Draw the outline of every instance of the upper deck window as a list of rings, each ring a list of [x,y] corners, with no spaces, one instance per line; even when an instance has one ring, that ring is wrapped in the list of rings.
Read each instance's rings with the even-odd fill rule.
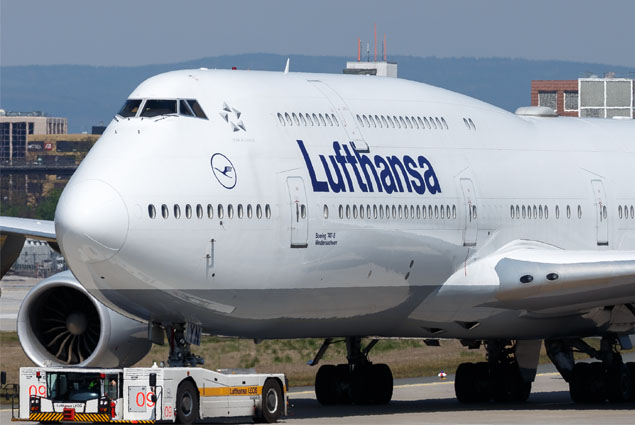
[[[150,99],[146,100],[146,101],[140,116],[143,117],[153,117],[161,115],[177,114],[177,104],[176,100]]]
[[[121,117],[134,117],[136,116],[142,101],[141,99],[128,99],[118,113]]]

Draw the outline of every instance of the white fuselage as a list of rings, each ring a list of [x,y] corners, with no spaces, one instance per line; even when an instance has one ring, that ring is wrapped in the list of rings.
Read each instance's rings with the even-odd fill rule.
[[[57,234],[69,266],[82,285],[105,304],[129,316],[160,323],[193,322],[212,333],[262,338],[364,335],[522,338],[594,334],[597,324],[580,316],[586,308],[576,308],[565,325],[538,311],[492,307],[488,302],[495,298],[500,283],[470,270],[472,263],[514,241],[529,240],[567,250],[635,250],[635,191],[632,186],[635,157],[635,122],[614,120],[520,117],[462,95],[407,80],[364,76],[228,71],[187,70],[158,75],[139,85],[129,99],[197,99],[209,119],[171,115],[148,118],[115,118],[73,176],[61,198],[56,217]],[[474,330],[465,325],[478,322]]]

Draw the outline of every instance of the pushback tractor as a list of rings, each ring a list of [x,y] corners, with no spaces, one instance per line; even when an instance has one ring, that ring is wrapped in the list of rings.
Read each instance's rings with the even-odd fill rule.
[[[19,405],[13,415],[13,421],[108,423],[171,423],[188,424],[212,418],[250,416],[257,422],[271,423],[287,413],[287,383],[283,374],[230,373],[193,367],[178,367],[162,368],[154,366],[117,369],[55,368],[29,367],[20,368]]]

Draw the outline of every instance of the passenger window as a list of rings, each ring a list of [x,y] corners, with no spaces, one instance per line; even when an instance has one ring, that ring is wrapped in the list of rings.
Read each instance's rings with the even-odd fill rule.
[[[404,218],[407,219],[409,215],[408,212],[408,207],[406,206],[403,207]],[[400,213],[400,219],[401,217],[401,206],[399,207]]]
[[[328,219],[329,212],[328,210],[328,206],[325,204],[323,208],[323,215],[324,219]]]
[[[435,117],[435,122],[436,122],[439,129],[443,129],[442,123],[440,121],[438,117]]]
[[[306,206],[305,204],[301,204],[300,210],[301,212],[301,218],[304,219],[306,218],[307,210],[306,211]]]
[[[364,124],[359,114],[357,114],[356,117],[359,124],[359,125],[363,127]]]
[[[452,211],[453,219],[456,219],[456,207],[454,204],[452,207]]]
[[[176,203],[173,207],[174,215],[176,219],[179,219],[180,217],[180,206],[177,204]]]
[[[377,125],[372,115],[369,115],[369,120],[374,128],[378,127],[377,126]]]
[[[271,217],[271,209],[269,204],[266,204],[265,209],[265,215],[267,219],[270,219]]]
[[[156,217],[156,210],[154,206],[155,205],[150,204],[149,206],[148,204],[148,213],[150,218],[153,219]]]
[[[296,113],[292,113],[292,116],[294,124],[297,126],[299,125],[299,121],[297,116]]]
[[[417,205],[416,209],[417,219],[420,219],[421,217],[421,209],[419,205]]]
[[[391,128],[395,128],[395,125],[391,117],[389,116],[387,116],[387,119],[389,123]]]
[[[253,205],[249,204],[247,206],[247,216],[250,220],[251,219],[253,215],[253,211],[252,206]]]
[[[309,113],[307,113],[306,116],[307,122],[311,125],[309,126],[314,126],[313,120],[312,119]]]
[[[471,130],[471,128],[466,118],[463,118],[463,119],[465,126],[469,129],[467,130]]]
[[[560,214],[560,210],[558,205],[556,205],[555,210],[556,219],[559,219]]]
[[[515,208],[516,212],[516,215],[517,219],[520,219],[520,208],[517,204]]]
[[[384,128],[383,127],[381,120],[378,115],[375,115],[375,122],[376,122],[378,127],[380,128]]]
[[[364,209],[363,205],[360,205],[359,208],[359,214],[361,219],[365,218],[364,217]]]
[[[397,218],[397,210],[395,206],[393,204],[392,209],[392,218],[395,219]]]
[[[339,122],[334,114],[331,114],[331,117],[336,127],[339,127]]]
[[[185,100],[180,100],[179,103],[179,114],[185,116],[194,116],[194,115],[189,106]]]
[[[369,220],[371,217],[371,209],[370,205],[367,205],[366,210],[367,214],[366,212],[366,215]]]
[[[417,116],[417,120],[419,124],[419,127],[422,129],[424,129],[424,125],[425,126],[421,118],[422,117]]]
[[[451,218],[450,211],[450,206],[448,205],[446,205],[446,215],[449,220]]]
[[[630,208],[630,215],[631,219],[634,218],[635,214],[635,209],[632,205]]]
[[[256,207],[256,215],[257,219],[261,219],[262,215],[262,209],[260,204],[257,204]]]
[[[287,124],[291,126],[292,125],[292,121],[290,115],[287,113],[285,113],[285,119],[287,123]]]
[[[384,127],[387,128],[388,128],[388,124],[385,116],[383,115],[381,115],[381,119]]]
[[[410,208],[410,216],[413,220],[415,217],[414,206],[411,205]]]
[[[213,206],[210,204],[208,204],[207,207],[207,214],[209,219],[212,219],[213,217]]]
[[[301,122],[303,126],[307,126],[307,123],[304,117],[304,114],[300,113],[299,112],[299,116],[300,122]]]
[[[342,219],[344,218],[344,210],[343,205],[340,204],[338,210],[339,214],[339,218]]]
[[[582,209],[580,205],[579,204],[577,209],[578,213],[578,218],[581,219],[582,217]]]
[[[237,215],[239,219],[242,219],[243,217],[243,206],[242,204],[238,204],[237,209]]]
[[[316,114],[314,113],[313,112],[312,116],[316,126],[320,126],[319,121]]]
[[[619,218],[622,219],[623,217],[623,213],[622,206],[619,206],[618,209]]]
[[[217,215],[219,219],[223,219],[224,213],[223,206],[219,204],[218,207]]]
[[[378,217],[378,212],[377,205],[373,205],[373,215],[374,219],[377,219]]]
[[[353,218],[356,219],[357,219],[358,213],[357,207],[355,204],[353,207]]]
[[[419,126],[415,118],[416,117],[411,117],[411,121],[415,128],[415,129],[419,129]]]
[[[319,116],[320,122],[322,126],[326,126],[326,123],[322,114],[317,115]]]
[[[434,129],[436,130],[438,128],[437,125],[432,117],[428,118],[430,119],[430,122]]]
[[[228,219],[232,219],[234,214],[233,204],[229,204],[227,207]]]
[[[571,217],[571,210],[569,205],[567,205],[566,210],[567,214],[567,218],[570,219]]]
[[[522,209],[522,218],[525,219],[526,217],[526,208],[523,204]]]
[[[435,206],[434,209],[434,214],[435,218],[439,219],[439,211],[438,206]]]
[[[468,120],[468,121],[473,130],[477,130],[476,129],[475,125],[471,118],[469,119]]]
[[[513,220],[515,217],[515,213],[514,206],[511,206],[510,209],[510,216]]]
[[[191,205],[187,204],[186,203],[185,211],[187,220],[188,218],[189,220],[192,216],[192,210]]]
[[[408,128],[412,129],[413,127],[412,123],[409,118],[409,116],[408,118],[406,115],[405,120],[408,126]]]
[[[333,123],[331,119],[329,114],[325,114],[325,118],[328,124],[328,125],[332,127],[333,125]]]
[[[537,208],[534,204],[533,209],[533,215],[534,219],[537,219],[538,217]]]
[[[539,206],[539,218],[542,219],[543,217],[543,210],[542,206]]]
[[[163,204],[161,208],[162,212],[162,216],[165,220],[166,219],[169,217],[169,209],[167,205]]]
[[[277,116],[281,125],[284,126],[286,125],[283,117],[281,113],[277,113]]]
[[[177,105],[176,100],[170,100],[150,99],[146,100],[146,101],[140,116],[143,117],[153,117],[162,115],[177,114]]]
[[[429,205],[428,210],[428,216],[431,220],[433,217],[433,209],[432,205]]]
[[[407,126],[402,116],[399,116],[399,122],[401,123],[401,127],[405,129],[407,128]]]
[[[141,99],[128,99],[118,113],[121,117],[135,117],[137,114],[142,101]]]
[[[424,117],[423,119],[425,123],[427,128],[430,129],[431,129],[431,125],[427,117]]]
[[[204,119],[207,119],[207,117],[197,100],[193,99],[187,99],[187,102],[196,117]]]
[[[607,210],[606,206],[603,206],[602,215],[603,213],[603,218],[606,219],[607,219]]]
[[[445,210],[443,206],[441,206],[440,211],[440,218],[443,219],[445,218]]]
[[[366,115],[363,115],[362,117],[364,124],[366,127],[370,127],[370,125],[368,119]]]
[[[349,219],[350,219],[351,215],[351,210],[350,205],[347,205],[346,208],[346,218]]]
[[[448,126],[447,123],[443,117],[441,117],[441,121],[446,130],[450,128]]]
[[[380,205],[378,209],[379,211],[379,218],[382,219],[384,218],[384,210],[382,206]]]

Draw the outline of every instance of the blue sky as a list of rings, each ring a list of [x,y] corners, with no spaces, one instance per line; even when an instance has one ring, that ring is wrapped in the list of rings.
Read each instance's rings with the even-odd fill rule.
[[[612,1],[562,0],[500,1],[453,0],[435,1],[330,1],[246,1],[240,0],[206,1],[115,0],[101,1],[77,0],[2,0],[0,6],[0,62],[3,66],[39,64],[136,65],[174,62],[217,55],[260,52],[286,54],[357,56],[357,37],[372,44],[373,24],[377,22],[378,40],[386,33],[388,54],[447,57],[509,57],[533,59],[556,59],[630,66],[635,66],[635,50],[633,44],[633,17],[635,13],[635,0]]]

